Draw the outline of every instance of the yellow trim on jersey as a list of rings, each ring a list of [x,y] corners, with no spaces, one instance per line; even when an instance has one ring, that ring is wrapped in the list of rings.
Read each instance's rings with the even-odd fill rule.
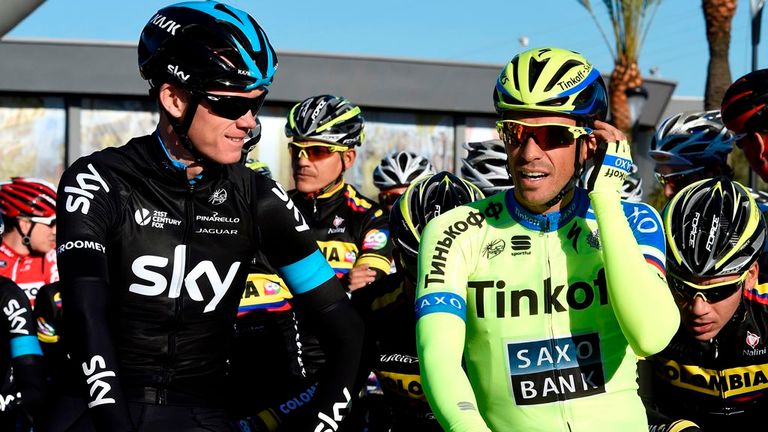
[[[250,306],[261,305],[294,298],[283,280],[276,274],[252,273],[247,276],[246,283],[246,287],[241,298],[240,306]],[[274,290],[274,292],[268,292],[267,287],[268,284],[273,284],[269,286],[270,291]]]
[[[376,311],[396,302],[398,298],[402,295],[403,291],[403,287],[401,283],[396,290],[393,291],[376,298],[371,305],[371,310]]]
[[[673,360],[660,359],[655,366],[656,372],[663,379],[674,386],[695,392],[728,399],[751,393],[768,389],[768,364],[751,365],[720,370],[703,368],[695,365],[681,364]],[[746,345],[743,349],[750,349]]]
[[[358,249],[357,245],[353,243],[336,240],[326,241],[322,241],[318,240],[317,243],[326,260],[334,269],[350,269],[354,266],[357,259]],[[349,262],[346,258],[346,254],[350,252],[354,254],[354,259]]]
[[[391,265],[390,260],[385,257],[384,256],[372,253],[365,253],[358,258],[355,264],[357,266],[363,264],[368,264],[370,268],[376,269],[380,270],[386,274],[390,273]]]

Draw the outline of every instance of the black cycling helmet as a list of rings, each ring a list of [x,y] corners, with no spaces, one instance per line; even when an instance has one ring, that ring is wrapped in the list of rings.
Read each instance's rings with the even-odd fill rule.
[[[432,165],[426,157],[417,154],[409,151],[393,151],[382,158],[378,166],[374,169],[373,176],[374,185],[380,190],[410,185],[416,178],[426,175],[434,174],[435,172]]]
[[[138,47],[138,61],[140,73],[154,88],[167,81],[188,88],[202,90],[211,89],[241,91],[247,91],[270,85],[277,65],[277,57],[263,30],[251,16],[243,11],[216,1],[190,1],[171,5],[161,9],[151,18],[142,31]]]
[[[461,159],[462,164],[460,172],[462,178],[474,184],[482,191],[484,195],[489,196],[495,193],[512,188],[514,184],[508,172],[507,156],[503,142],[495,139],[485,141],[464,143],[463,147],[468,151],[467,156]]]
[[[361,145],[364,139],[364,120],[359,107],[342,97],[330,95],[321,95],[308,98],[293,106],[289,113],[285,129],[285,135],[294,141],[311,140],[352,148]]]
[[[585,120],[606,120],[608,112],[608,98],[605,84],[598,70],[585,58],[577,52],[554,47],[547,47],[528,50],[515,56],[500,72],[493,93],[493,100],[496,111],[500,114],[506,111],[530,111],[566,115]]]
[[[393,242],[399,247],[399,253],[402,263],[406,269],[415,273],[421,232],[430,220],[453,208],[484,198],[483,194],[476,186],[469,182],[461,179],[445,170],[434,175],[421,177],[416,180],[410,185],[392,208],[389,219]]]
[[[750,132],[763,132],[768,131],[768,69],[761,69],[747,74],[737,80],[726,90],[721,106],[722,118],[724,123],[729,129],[738,134]]]
[[[684,279],[691,276],[700,277],[711,277],[740,274],[746,271],[758,258],[762,252],[766,236],[766,225],[755,201],[744,186],[724,176],[701,180],[686,187],[676,194],[666,207],[664,215],[664,225],[667,242],[667,265],[669,273]]]

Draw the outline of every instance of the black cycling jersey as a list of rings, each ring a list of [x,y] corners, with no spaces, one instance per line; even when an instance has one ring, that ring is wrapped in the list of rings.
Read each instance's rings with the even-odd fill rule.
[[[327,260],[346,287],[349,283],[347,276],[353,266],[366,264],[377,273],[377,279],[389,273],[392,247],[389,235],[388,216],[385,210],[372,200],[362,195],[351,185],[342,182],[321,196],[304,195],[293,189],[290,194],[296,205],[307,218],[307,222]]]
[[[0,390],[0,430],[15,430],[8,427],[16,424],[17,416],[25,416],[37,417],[42,407],[44,392],[44,373],[42,365],[42,353],[35,334],[35,326],[30,303],[24,291],[10,279],[0,276],[0,309],[2,313],[3,331],[0,331],[0,369],[3,374],[3,381]]]
[[[760,285],[745,291],[740,305],[732,318],[710,342],[700,342],[691,337],[682,326],[667,347],[662,352],[646,359],[649,367],[639,369],[652,376],[641,376],[641,383],[650,383],[650,388],[640,388],[651,420],[659,414],[671,419],[686,419],[695,422],[704,430],[718,431],[725,430],[745,430],[752,429],[745,427],[764,423],[765,410],[768,406],[768,296],[768,285]]]
[[[336,360],[328,369],[316,395],[317,407],[306,421],[324,425],[339,420],[356,372],[362,330],[359,321],[313,239],[306,221],[280,184],[256,174],[241,164],[209,165],[193,183],[168,158],[157,134],[133,139],[126,146],[106,149],[80,159],[65,171],[59,184],[57,247],[60,271],[65,340],[88,390],[90,412],[98,428],[108,431],[131,429],[126,400],[164,405],[219,406],[225,401],[225,374],[235,318],[251,259],[260,249],[293,291],[297,301],[317,316],[318,331],[325,335]]]
[[[363,366],[372,369],[381,385],[384,398],[383,403],[373,400],[368,404],[370,412],[370,431],[385,431],[398,432],[416,430],[424,432],[442,431],[428,404],[422,388],[415,338],[415,330],[416,320],[414,308],[415,292],[407,293],[402,273],[395,273],[376,281],[370,285],[355,292],[353,303],[366,323],[366,351]],[[368,395],[370,399],[376,399],[377,395]]]

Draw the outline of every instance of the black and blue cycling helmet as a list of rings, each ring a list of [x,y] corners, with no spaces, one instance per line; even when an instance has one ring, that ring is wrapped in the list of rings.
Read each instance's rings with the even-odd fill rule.
[[[141,75],[153,88],[167,82],[187,88],[202,90],[211,89],[238,91],[247,91],[270,85],[277,66],[277,57],[264,31],[248,13],[217,1],[189,1],[171,5],[161,9],[151,18],[142,31],[138,47],[138,62]]]

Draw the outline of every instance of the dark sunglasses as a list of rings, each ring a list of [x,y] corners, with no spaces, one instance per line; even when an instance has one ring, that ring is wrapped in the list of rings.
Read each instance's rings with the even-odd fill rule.
[[[402,196],[402,192],[383,191],[378,194],[379,202],[382,205],[389,206],[393,206],[398,199]]]
[[[662,174],[655,172],[654,175],[658,182],[663,186],[668,184],[673,185],[683,186],[692,183],[693,175],[704,169],[704,167],[698,167],[690,169],[671,173],[667,174]]]
[[[747,271],[737,279],[720,283],[709,285],[700,285],[685,280],[671,274],[668,280],[669,285],[674,293],[681,299],[687,302],[692,302],[696,296],[701,296],[704,301],[711,304],[719,302],[731,296],[743,286],[750,271]]]
[[[582,127],[553,123],[531,124],[515,120],[501,120],[496,123],[497,130],[502,141],[510,148],[516,148],[521,146],[526,143],[528,139],[533,138],[540,148],[544,150],[570,145],[578,138],[592,133],[592,129],[586,127]]]
[[[314,142],[310,144],[303,144],[291,142],[288,145],[292,160],[293,159],[305,158],[312,162],[326,159],[335,153],[343,152],[349,150],[349,148],[345,146],[341,146],[330,144],[320,143]]]
[[[201,97],[203,102],[207,105],[212,113],[220,117],[232,120],[236,120],[249,112],[256,116],[263,105],[268,92],[266,88],[262,88],[263,92],[255,98],[251,98],[239,96],[221,95],[212,94],[198,91],[193,91],[193,93]]]

